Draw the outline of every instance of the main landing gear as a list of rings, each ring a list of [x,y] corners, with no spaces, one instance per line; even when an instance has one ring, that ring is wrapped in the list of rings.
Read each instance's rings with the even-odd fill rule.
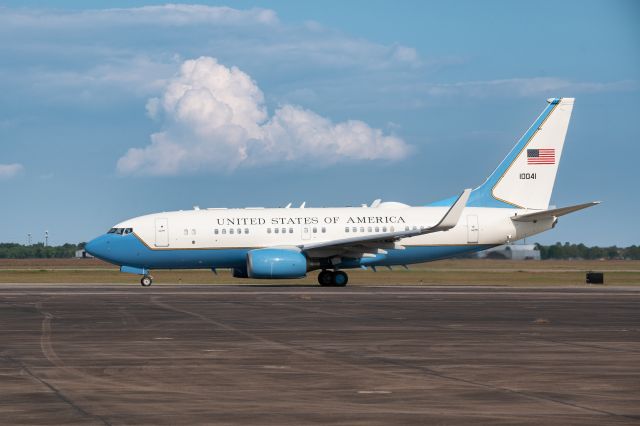
[[[341,271],[336,271],[322,270],[318,276],[318,281],[321,286],[326,286],[343,287],[347,285],[348,281],[348,276],[345,272]]]
[[[153,279],[151,276],[147,275],[146,275],[141,278],[140,282],[143,287],[147,287],[152,285]]]

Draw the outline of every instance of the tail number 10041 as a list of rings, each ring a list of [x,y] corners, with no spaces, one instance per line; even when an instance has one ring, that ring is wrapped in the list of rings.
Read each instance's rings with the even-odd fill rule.
[[[519,179],[523,180],[527,180],[536,179],[536,173],[520,173],[519,175]]]

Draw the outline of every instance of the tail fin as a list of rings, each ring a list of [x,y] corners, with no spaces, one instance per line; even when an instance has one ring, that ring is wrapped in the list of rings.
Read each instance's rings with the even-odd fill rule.
[[[473,191],[467,205],[481,207],[512,207],[534,209],[547,209],[552,192],[568,126],[573,108],[574,98],[554,98],[546,100],[549,104],[496,169],[482,185]]]

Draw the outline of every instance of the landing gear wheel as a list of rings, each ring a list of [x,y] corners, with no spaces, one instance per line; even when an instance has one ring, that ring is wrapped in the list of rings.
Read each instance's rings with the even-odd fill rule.
[[[346,286],[348,282],[348,276],[345,272],[341,271],[336,271],[331,275],[333,275],[332,284],[333,286],[342,287]]]
[[[143,276],[140,281],[141,285],[144,287],[146,287],[151,286],[151,285],[153,281],[151,276]]]
[[[324,270],[319,273],[318,277],[318,281],[321,286],[332,286],[333,282],[333,273],[330,271]]]

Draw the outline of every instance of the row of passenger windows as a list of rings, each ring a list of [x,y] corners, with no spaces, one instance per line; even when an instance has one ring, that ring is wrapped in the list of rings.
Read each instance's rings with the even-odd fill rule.
[[[387,232],[387,228],[386,226],[382,227],[376,227],[378,226],[374,227],[366,227],[368,228],[362,227],[345,227],[345,233],[354,232],[352,233],[361,232],[365,232],[365,228],[367,233],[368,232]],[[390,232],[394,232],[394,228],[392,225],[390,228]]]
[[[372,227],[370,226],[366,228],[366,232],[387,232],[387,230],[390,232],[395,232],[394,226],[390,226],[389,229],[385,226],[381,227]],[[353,232],[351,233],[361,232],[365,232],[365,227],[353,227],[345,227],[344,231],[346,233]],[[411,226],[405,226],[405,231],[411,231]],[[417,226],[413,226],[412,230],[418,230]],[[420,225],[419,229],[423,231],[424,227]]]
[[[379,226],[373,227],[357,227],[345,227],[344,229],[345,233],[382,232],[395,232],[394,226],[387,228],[386,226],[380,227]],[[239,234],[249,234],[250,232],[249,228],[214,228],[214,235]],[[267,228],[267,233],[284,234],[294,234],[294,228],[284,228]],[[131,228],[112,228],[109,233],[127,234],[133,231]],[[326,233],[326,227],[313,227],[311,228],[305,228],[305,232],[319,233],[317,232]],[[193,237],[197,234],[195,229],[184,229],[184,235],[188,236],[190,233]],[[405,226],[405,231],[418,230],[417,226]],[[422,230],[422,226],[418,228]]]
[[[214,229],[214,233],[215,235],[222,234],[232,234],[236,233],[238,234],[242,234],[242,228],[236,228],[238,229],[230,228],[227,231],[227,228],[217,229],[218,228]],[[244,228],[244,234],[249,234],[249,228]]]
[[[305,233],[309,232],[318,233],[318,230],[319,231],[317,227],[309,228],[304,227],[304,231]],[[278,234],[280,229],[283,234],[287,232],[287,228],[273,228],[273,233],[274,233]],[[322,233],[326,233],[326,227],[319,228]],[[294,232],[294,228],[288,228],[289,233],[293,233]],[[267,228],[267,233],[271,233],[272,229],[271,228]]]
[[[222,229],[214,228],[214,235],[237,234],[249,234],[250,232],[249,228],[244,228],[244,230],[241,228],[220,228]],[[282,233],[283,234],[294,234],[294,228],[288,228],[284,227],[282,228],[267,228],[266,231],[269,234],[273,233],[278,234]],[[318,233],[318,227],[312,227],[309,232]],[[326,227],[321,227],[319,232],[326,233]],[[192,235],[195,235],[195,230],[192,230]],[[188,235],[187,230],[185,230],[185,235]]]

